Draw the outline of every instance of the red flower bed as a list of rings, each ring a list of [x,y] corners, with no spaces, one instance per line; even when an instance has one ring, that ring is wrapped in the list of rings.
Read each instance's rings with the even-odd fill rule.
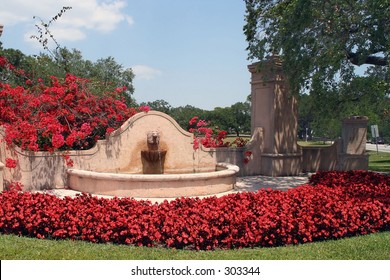
[[[340,238],[371,233],[390,229],[390,180],[388,176],[362,171],[352,172],[319,172],[310,179],[310,183],[287,191],[261,190],[255,193],[239,193],[227,195],[219,198],[213,197],[203,199],[193,198],[179,198],[173,201],[158,204],[126,198],[101,199],[84,194],[74,198],[67,197],[63,199],[47,194],[26,192],[5,191],[0,194],[0,232],[4,234],[15,234],[42,238],[83,240],[93,242],[110,242],[120,244],[133,244],[141,246],[159,246],[196,249],[232,248],[286,245]]]

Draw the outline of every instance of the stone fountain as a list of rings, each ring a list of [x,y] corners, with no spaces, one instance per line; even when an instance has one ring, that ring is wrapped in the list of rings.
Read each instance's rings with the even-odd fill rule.
[[[95,194],[142,198],[159,197],[200,196],[220,193],[232,190],[236,183],[236,176],[239,170],[238,166],[222,162],[216,162],[215,153],[206,149],[193,149],[194,134],[184,131],[170,116],[154,110],[147,113],[140,113],[132,117],[119,129],[111,134],[107,140],[98,142],[97,146],[87,152],[90,156],[75,158],[75,166],[67,170],[67,185],[72,189],[79,191]]]

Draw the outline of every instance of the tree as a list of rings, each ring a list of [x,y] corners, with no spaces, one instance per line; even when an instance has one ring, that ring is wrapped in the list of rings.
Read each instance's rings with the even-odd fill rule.
[[[250,104],[247,100],[247,102],[238,102],[229,107],[217,107],[213,110],[209,111],[205,118],[208,122],[209,120],[213,126],[221,130],[224,130],[230,133],[234,133],[238,137],[243,133],[250,133],[251,126],[250,111]]]
[[[208,112],[206,119],[207,121],[211,121],[213,126],[221,130],[224,130],[230,133],[234,130],[232,130],[232,125],[234,121],[234,117],[232,113],[231,107],[215,107],[214,110]]]
[[[314,116],[314,112],[312,104],[311,96],[306,94],[304,94],[299,96],[298,105],[298,135],[300,139],[309,139],[313,136],[311,135],[312,129],[312,123],[314,119],[313,114]]]
[[[84,60],[80,51],[74,49],[70,51],[66,47],[62,47],[53,35],[50,29],[52,24],[62,17],[66,11],[73,8],[69,6],[64,6],[57,14],[45,23],[40,17],[34,15],[33,19],[38,19],[38,23],[34,25],[37,29],[37,35],[32,35],[31,38],[36,39],[46,53],[35,57],[36,61],[31,61],[28,67],[22,69],[36,69],[36,73],[42,78],[47,77],[49,80],[52,75],[61,78],[65,78],[66,74],[72,74],[89,80],[88,86],[93,94],[101,95],[107,92],[112,92],[119,88],[121,93],[120,97],[124,99],[127,105],[132,106],[136,105],[135,101],[130,97],[134,91],[133,82],[134,74],[131,68],[125,68],[121,65],[117,63],[113,57],[101,58],[94,63],[88,60]],[[30,71],[30,79],[35,71]],[[54,43],[54,48],[52,51],[51,47]]]
[[[251,129],[251,114],[250,110],[251,110],[249,102],[241,103],[243,102],[237,102],[231,106],[232,116],[233,114],[233,120],[232,127],[238,138],[240,135],[240,133],[250,133]]]
[[[314,136],[322,138],[333,138],[340,136],[341,128],[341,120],[354,115],[367,116],[369,119],[369,124],[377,124],[384,128],[380,132],[384,135],[390,135],[386,123],[389,106],[389,97],[386,93],[386,83],[380,77],[368,76],[363,77],[356,77],[348,84],[340,84],[336,82],[333,83],[332,88],[324,89],[314,84],[313,86],[316,94],[306,95],[301,95],[298,102],[299,114],[298,122],[300,131],[298,135],[305,136],[307,127],[308,132],[314,131]]]
[[[174,108],[173,107],[170,111],[170,116],[174,118],[183,129],[188,130],[190,127],[189,121],[195,116],[197,116],[201,119],[206,119],[206,115],[207,111],[204,110],[190,105],[185,105],[187,106],[181,106]]]
[[[172,107],[167,101],[163,100],[159,99],[161,100],[156,100],[152,102],[141,103],[140,105],[146,105],[150,107],[153,110],[159,111],[165,113],[169,115],[171,113]]]
[[[90,79],[90,85],[91,91],[98,95],[113,91],[119,87],[126,87],[122,94],[129,106],[135,105],[131,97],[134,91],[134,88],[132,82],[134,78],[134,74],[131,68],[124,68],[121,64],[117,63],[113,57],[101,58],[94,62],[84,59],[80,51],[76,49],[69,50],[61,47],[53,51],[55,59],[51,62],[55,63],[62,73],[59,73],[58,77],[63,77],[67,73],[71,73],[79,77]],[[66,64],[66,68],[62,67]],[[45,56],[41,54],[40,57]]]
[[[336,77],[344,82],[348,82],[353,78],[355,67],[365,64],[381,67],[387,78],[389,77],[390,27],[390,0],[363,0],[357,1],[339,0],[245,0],[246,6],[246,22],[244,30],[248,44],[249,58],[262,60],[275,54],[281,57],[292,91],[297,95],[303,88],[312,89],[313,81],[317,81],[325,88]]]
[[[4,70],[0,69],[0,81],[4,81],[14,86],[19,85],[24,85],[26,80],[33,80],[42,79],[49,83],[52,75],[62,79],[69,73],[79,77],[89,79],[88,86],[91,92],[97,95],[103,95],[108,92],[112,92],[121,87],[127,88],[120,93],[120,97],[124,98],[128,106],[136,106],[131,97],[134,91],[133,83],[134,75],[131,68],[125,68],[121,65],[117,63],[113,57],[102,58],[94,62],[84,59],[80,51],[75,49],[70,51],[66,48],[60,48],[53,51],[54,57],[50,55],[42,53],[38,55],[30,56],[24,55],[21,51],[13,49],[4,49],[0,48],[0,56],[4,56],[11,64],[20,69],[24,70],[25,75],[17,76],[4,73]],[[62,60],[66,59],[66,68],[64,68]]]

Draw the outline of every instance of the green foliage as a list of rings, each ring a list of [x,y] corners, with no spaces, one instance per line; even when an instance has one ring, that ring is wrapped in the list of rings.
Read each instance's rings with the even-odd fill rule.
[[[209,112],[207,119],[211,121],[216,126],[220,129],[227,131],[229,133],[234,133],[238,137],[243,133],[250,133],[251,126],[250,102],[238,102],[229,107],[223,107],[225,108],[218,107],[213,110]]]
[[[307,127],[309,131],[314,131],[314,135],[309,136],[330,138],[334,138],[340,136],[341,128],[341,121],[345,118],[356,115],[369,117],[369,125],[376,124],[381,128],[380,132],[382,136],[390,136],[389,113],[390,103],[390,99],[387,93],[388,84],[378,77],[372,76],[366,76],[364,77],[355,77],[350,83],[346,84],[333,83],[332,88],[325,89],[315,84],[313,92],[309,95],[301,95],[299,101],[299,135],[303,138]],[[368,130],[369,135],[371,130]]]
[[[163,112],[173,117],[179,124],[183,128],[187,130],[190,129],[189,120],[195,116],[197,116],[201,119],[210,122],[212,127],[220,130],[224,130],[229,133],[233,133],[239,136],[243,133],[250,133],[251,126],[250,109],[250,102],[238,102],[229,107],[217,107],[212,110],[205,110],[189,105],[176,107],[172,107],[167,101],[161,99],[150,102],[146,102],[139,104],[148,106],[153,110]]]
[[[364,0],[360,1],[338,0],[325,1],[317,0],[244,0],[246,4],[246,22],[244,29],[248,45],[249,58],[263,60],[272,55],[279,55],[293,94],[297,95],[301,94],[299,109],[299,135],[313,131],[315,137],[339,137],[340,123],[343,118],[353,115],[364,115],[369,117],[370,124],[379,124],[385,136],[390,134],[389,115],[390,74],[389,69],[390,37],[390,0]],[[355,66],[374,65],[368,68],[364,76],[358,74]]]
[[[13,86],[24,85],[27,79],[34,80],[43,79],[46,83],[50,82],[51,76],[55,76],[63,80],[68,72],[76,76],[90,80],[88,86],[91,92],[101,96],[108,92],[112,92],[119,87],[126,87],[126,90],[121,93],[125,99],[128,106],[132,106],[136,103],[130,98],[134,91],[133,83],[134,75],[131,68],[125,68],[121,65],[117,63],[113,57],[102,58],[94,62],[84,59],[80,51],[75,49],[71,51],[66,48],[60,48],[54,51],[55,57],[42,53],[38,55],[30,56],[23,54],[21,51],[13,49],[0,49],[0,56],[6,57],[8,61],[17,68],[24,70],[24,75],[15,75],[4,71],[0,73],[0,81],[8,83]],[[66,59],[66,70],[63,66],[62,59]]]
[[[349,82],[355,65],[369,64],[383,67],[388,77],[388,71],[390,44],[390,2],[381,0],[364,0],[360,1],[334,0],[329,1],[317,0],[244,0],[246,4],[246,22],[244,30],[248,43],[249,58],[263,60],[272,54],[280,55],[292,89],[295,94],[306,87],[310,89],[315,81],[325,87],[337,77],[342,81]]]
[[[173,117],[183,129],[188,130],[190,127],[189,122],[192,117],[197,116],[201,119],[206,119],[205,116],[206,118],[207,111],[190,105],[185,105],[187,106],[181,106],[174,108],[171,109],[169,115]]]
[[[141,103],[140,105],[143,106],[145,105],[150,107],[153,110],[159,111],[164,113],[169,114],[171,113],[172,107],[167,101],[163,100],[159,99],[161,100],[156,100],[152,102]]]

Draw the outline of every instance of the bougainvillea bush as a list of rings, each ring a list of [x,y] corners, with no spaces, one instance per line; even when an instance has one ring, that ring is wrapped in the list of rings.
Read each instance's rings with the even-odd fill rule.
[[[139,201],[129,198],[98,198],[83,194],[74,198],[67,197],[63,198],[41,193],[6,191],[0,194],[0,232],[4,234],[14,234],[42,238],[83,240],[93,242],[106,242],[144,246],[161,246],[177,248],[199,249],[232,248],[287,245],[326,240],[366,234],[390,229],[390,177],[376,173],[361,171],[351,172],[320,172],[312,176],[309,183],[287,191],[267,190],[231,194],[222,197],[198,198],[179,198],[173,201],[153,204],[148,201]]]
[[[189,122],[190,127],[188,131],[194,134],[194,141],[193,146],[194,150],[198,149],[200,145],[201,145],[207,148],[227,147],[230,146],[230,142],[223,142],[227,135],[226,131],[215,128],[212,127],[210,122],[201,119],[197,116],[193,116]]]
[[[136,109],[128,107],[120,97],[125,88],[119,88],[114,92],[108,92],[103,96],[94,95],[89,91],[88,80],[68,74],[64,81],[52,76],[50,84],[46,85],[42,79],[35,81],[26,79],[25,85],[13,87],[6,83],[0,83],[0,125],[4,126],[5,134],[4,139],[8,145],[15,144],[24,150],[37,151],[47,151],[77,149],[77,150],[90,148],[97,140],[105,137],[109,133],[116,129],[128,118],[136,113]],[[16,71],[3,58],[0,62],[0,67],[7,68]],[[18,70],[18,74],[23,73]]]

